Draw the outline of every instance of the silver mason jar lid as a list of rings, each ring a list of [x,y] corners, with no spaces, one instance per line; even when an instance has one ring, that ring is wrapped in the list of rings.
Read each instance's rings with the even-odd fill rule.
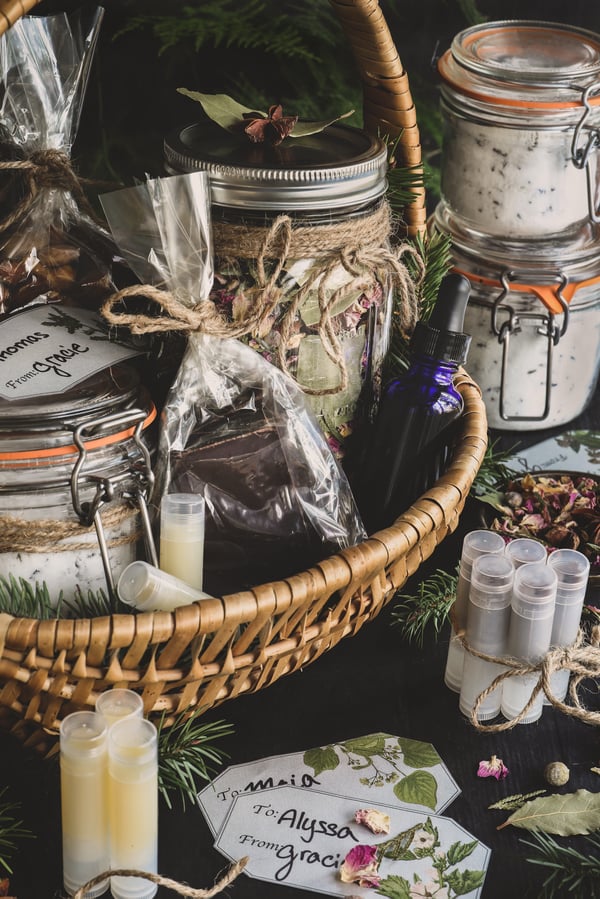
[[[164,145],[165,164],[169,173],[184,173],[202,170],[209,172],[212,203],[217,206],[270,212],[351,209],[368,203],[382,196],[386,190],[387,150],[384,142],[357,128],[335,124],[316,134],[299,138],[288,138],[281,144],[274,147],[266,143],[253,144],[245,134],[235,135],[207,120],[187,125],[166,137]]]

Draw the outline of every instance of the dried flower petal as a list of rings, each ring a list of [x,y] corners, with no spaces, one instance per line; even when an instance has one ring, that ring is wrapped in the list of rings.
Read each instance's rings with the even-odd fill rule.
[[[504,764],[502,760],[493,755],[489,761],[485,760],[480,760],[477,775],[479,777],[494,777],[498,780],[506,778],[509,773],[508,769]]]
[[[339,870],[340,879],[345,883],[358,883],[360,887],[375,888],[379,887],[381,879],[378,874],[377,847],[360,844],[351,849],[346,856]]]
[[[359,824],[363,824],[372,832],[376,834],[388,834],[390,831],[390,816],[376,809],[359,809],[355,814],[355,821]]]
[[[281,104],[276,104],[269,108],[267,116],[250,117],[244,129],[250,140],[256,143],[267,141],[275,146],[279,144],[290,134],[297,122],[299,116],[284,116]]]

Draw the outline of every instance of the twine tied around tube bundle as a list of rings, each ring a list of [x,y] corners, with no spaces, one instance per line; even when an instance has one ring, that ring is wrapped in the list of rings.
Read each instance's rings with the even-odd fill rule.
[[[476,650],[470,646],[463,635],[458,636],[466,652],[483,660],[503,666],[506,670],[497,676],[488,687],[477,696],[471,711],[471,722],[476,729],[482,732],[495,733],[511,730],[526,716],[542,690],[550,704],[565,714],[591,724],[600,725],[600,713],[586,709],[582,703],[579,694],[579,687],[584,680],[600,678],[600,626],[593,626],[589,640],[586,639],[584,632],[580,630],[576,639],[569,647],[551,649],[537,664],[527,664],[513,658],[491,656]],[[491,693],[508,679],[515,676],[537,674],[537,680],[527,703],[516,716],[504,722],[495,724],[484,724],[478,720],[477,715],[480,705]],[[567,704],[553,695],[551,684],[551,678],[554,673],[566,669],[571,675],[569,694],[572,704]]]
[[[187,885],[160,875],[133,869],[114,869],[103,872],[86,883],[74,894],[73,899],[82,899],[90,889],[106,880],[109,876],[137,877],[147,880],[157,885],[165,887],[189,899],[208,899],[219,894],[237,878],[247,864],[249,859],[247,855],[239,860],[217,881],[213,887],[205,889],[199,888],[193,888]]]
[[[342,346],[332,320],[332,309],[351,292],[361,292],[390,281],[397,295],[397,326],[408,334],[413,330],[418,314],[418,287],[425,273],[424,262],[415,245],[407,241],[392,249],[387,244],[391,231],[390,209],[383,203],[375,212],[354,221],[320,226],[296,226],[288,215],[278,216],[268,228],[246,228],[242,226],[232,234],[222,225],[216,228],[215,250],[216,256],[236,253],[241,258],[252,259],[256,282],[246,293],[247,304],[243,313],[231,321],[219,312],[212,300],[204,298],[190,307],[172,292],[147,284],[131,286],[116,292],[102,306],[102,315],[113,326],[125,325],[136,335],[175,331],[199,332],[222,338],[256,337],[271,331],[271,318],[276,308],[284,299],[288,304],[281,320],[277,360],[279,367],[290,374],[287,353],[295,336],[294,324],[303,302],[310,293],[316,293],[320,313],[317,331],[325,352],[339,370],[339,383],[333,387],[321,388],[302,387],[305,393],[313,395],[335,394],[347,387],[348,375]],[[307,280],[288,300],[278,282],[288,262],[299,258],[315,258],[315,266]],[[154,316],[114,311],[121,301],[132,296],[145,297],[158,305],[168,316]],[[331,278],[341,265],[349,279],[339,287],[331,287]],[[412,276],[404,257],[411,258],[416,275]]]

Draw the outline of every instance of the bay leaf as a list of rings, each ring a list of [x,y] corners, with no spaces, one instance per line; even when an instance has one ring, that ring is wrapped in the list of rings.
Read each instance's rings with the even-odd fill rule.
[[[354,114],[355,110],[351,110],[343,114],[332,119],[324,121],[299,121],[295,124],[293,129],[288,135],[289,138],[296,138],[308,136],[322,131],[331,125]]]
[[[569,794],[555,794],[527,802],[509,817],[500,828],[510,824],[517,827],[532,831],[539,831],[564,836],[588,834],[600,829],[600,794],[581,789]]]
[[[244,106],[225,94],[207,94],[178,87],[178,92],[200,103],[208,116],[225,130],[237,129],[243,121],[245,114],[257,114],[266,118],[267,114]]]

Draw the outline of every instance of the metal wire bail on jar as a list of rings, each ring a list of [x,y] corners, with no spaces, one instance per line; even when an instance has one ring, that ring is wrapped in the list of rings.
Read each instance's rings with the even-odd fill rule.
[[[139,383],[138,373],[123,363],[103,371],[57,396],[11,402],[0,400],[0,575],[28,581],[33,586],[44,582],[54,603],[61,592],[71,599],[77,586],[94,591],[105,585],[111,598],[115,595],[115,582],[122,569],[137,557],[136,545],[142,537],[147,556],[156,565],[157,559],[147,506],[153,484],[152,457],[153,442],[149,430],[157,411]]]

